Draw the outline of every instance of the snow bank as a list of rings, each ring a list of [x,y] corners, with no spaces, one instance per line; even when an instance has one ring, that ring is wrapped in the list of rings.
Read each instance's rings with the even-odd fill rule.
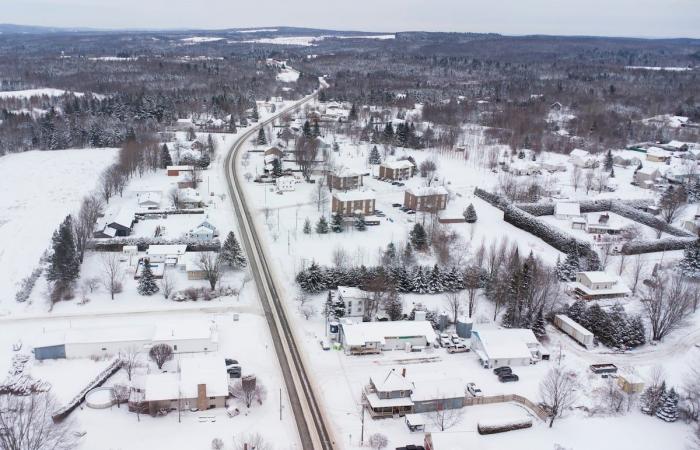
[[[532,419],[528,418],[520,418],[507,420],[502,419],[498,420],[481,420],[478,422],[477,429],[480,434],[492,434],[510,431],[532,427]]]

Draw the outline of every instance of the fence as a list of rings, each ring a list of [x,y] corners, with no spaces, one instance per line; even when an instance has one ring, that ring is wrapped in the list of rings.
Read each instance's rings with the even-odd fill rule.
[[[484,405],[489,404],[514,402],[526,407],[530,410],[540,419],[544,421],[549,417],[549,414],[542,408],[526,398],[516,394],[509,394],[507,395],[488,396],[478,397],[465,397],[464,406]]]

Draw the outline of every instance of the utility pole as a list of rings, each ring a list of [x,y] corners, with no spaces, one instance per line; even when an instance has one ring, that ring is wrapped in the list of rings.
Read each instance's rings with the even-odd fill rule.
[[[363,402],[362,406],[361,423],[361,446],[363,446],[364,442],[364,432],[365,412],[365,406]]]
[[[282,421],[282,390],[280,387],[279,392],[279,399],[280,411],[279,409],[280,415],[280,421]]]

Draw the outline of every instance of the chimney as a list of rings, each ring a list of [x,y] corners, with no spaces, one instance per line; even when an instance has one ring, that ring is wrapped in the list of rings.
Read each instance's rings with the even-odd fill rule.
[[[208,402],[206,390],[206,384],[197,384],[197,399],[196,401],[197,407],[200,411],[204,411],[208,409]]]
[[[402,368],[402,377],[404,377],[405,379],[406,375],[406,368],[404,368],[406,367]]]

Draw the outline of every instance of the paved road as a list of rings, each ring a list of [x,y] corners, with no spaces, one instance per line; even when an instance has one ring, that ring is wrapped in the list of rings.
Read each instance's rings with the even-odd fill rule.
[[[291,405],[298,428],[300,441],[304,450],[331,450],[336,446],[326,422],[323,411],[315,395],[312,382],[307,373],[303,356],[297,347],[294,332],[287,318],[285,307],[279,295],[274,276],[267,261],[264,248],[258,236],[252,213],[248,208],[241,183],[241,174],[236,169],[236,160],[246,142],[256,135],[260,127],[265,126],[283,114],[296,109],[317,96],[317,91],[281,111],[242,134],[232,147],[226,156],[225,169],[230,198],[233,202],[242,243],[247,253],[253,276],[270,330],[285,382]]]

